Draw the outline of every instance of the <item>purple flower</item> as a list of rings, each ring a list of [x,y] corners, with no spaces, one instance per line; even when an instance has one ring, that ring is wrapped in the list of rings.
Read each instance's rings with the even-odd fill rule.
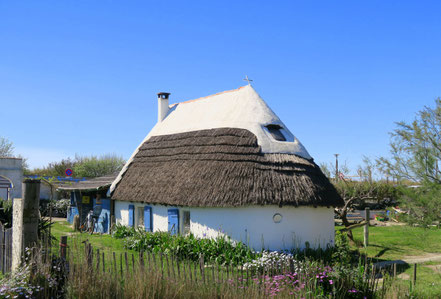
[[[333,280],[329,280],[330,285],[334,284],[333,283]]]

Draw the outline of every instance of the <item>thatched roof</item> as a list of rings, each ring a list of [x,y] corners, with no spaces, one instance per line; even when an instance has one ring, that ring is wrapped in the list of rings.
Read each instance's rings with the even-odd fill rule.
[[[170,205],[204,207],[230,207],[252,205],[286,205],[339,206],[344,203],[333,186],[314,162],[291,154],[263,154],[257,142],[256,136],[248,130],[235,128],[220,128],[175,134],[149,137],[142,145],[113,191],[112,198],[118,200]]]
[[[101,190],[109,188],[112,183],[115,179],[116,178],[117,174],[113,174],[115,175],[111,175],[100,177],[94,178],[87,180],[74,183],[70,184],[66,184],[57,188],[57,190],[70,191],[92,191]]]

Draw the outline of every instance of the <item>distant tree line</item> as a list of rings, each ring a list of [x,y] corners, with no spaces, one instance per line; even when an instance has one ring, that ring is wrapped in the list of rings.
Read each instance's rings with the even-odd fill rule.
[[[6,138],[0,136],[0,157],[15,157],[23,159],[23,168],[24,174],[28,175],[51,176],[65,176],[66,169],[73,169],[73,176],[78,177],[84,177],[91,178],[113,174],[120,171],[126,162],[122,157],[115,154],[106,154],[99,156],[92,155],[88,156],[75,155],[74,159],[68,158],[60,160],[62,161],[51,162],[46,166],[41,168],[29,169],[26,158],[20,156],[15,154],[14,144]]]
[[[69,158],[56,162],[49,163],[46,167],[40,168],[36,168],[28,172],[28,174],[34,174],[42,176],[65,176],[66,169],[72,169],[74,177],[84,177],[91,178],[114,174],[120,171],[126,162],[122,157],[115,154],[106,154],[99,156],[84,156],[76,155],[73,159]]]

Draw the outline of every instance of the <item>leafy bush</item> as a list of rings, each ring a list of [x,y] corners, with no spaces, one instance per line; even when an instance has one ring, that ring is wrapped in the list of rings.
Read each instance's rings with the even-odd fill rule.
[[[297,263],[294,259],[292,254],[274,251],[272,252],[264,251],[261,256],[259,256],[255,259],[249,262],[244,264],[244,269],[257,270],[261,271],[263,270],[267,271],[274,268],[280,268],[284,267],[288,268],[292,264],[294,267],[294,271],[297,272],[300,270]]]
[[[134,228],[125,226],[120,224],[117,224],[113,227],[112,232],[112,237],[119,239],[125,238],[134,235],[136,231]]]
[[[412,225],[417,224],[423,227],[428,227],[434,224],[439,224],[441,221],[441,187],[437,184],[431,184],[427,183],[417,188],[402,188],[403,192],[403,195],[400,199],[400,207],[409,211],[409,214],[403,214],[399,215],[400,221],[405,221]]]
[[[0,221],[4,226],[8,228],[12,226],[12,213],[13,215],[12,201],[10,200],[0,200]]]
[[[50,216],[50,212],[52,209],[52,216],[55,217],[65,217],[67,216],[67,212],[70,205],[70,199],[49,200],[45,199],[40,199],[40,211],[41,215],[46,216]]]
[[[214,262],[218,264],[227,264],[238,265],[252,260],[260,255],[249,248],[241,242],[232,241],[229,237],[219,237],[214,239],[204,238],[200,239],[191,234],[187,236],[179,235],[171,235],[166,232],[157,232],[151,233],[140,229],[128,228],[117,224],[113,233],[113,237],[118,238],[126,238],[125,242],[125,248],[140,251],[146,251],[156,253],[162,252],[163,253],[173,255],[179,258],[197,261],[203,254],[205,261]]]
[[[350,249],[349,241],[345,233],[343,233],[339,231],[338,230],[335,234],[335,246],[332,255],[332,259],[334,263],[337,263],[341,265],[346,265],[350,264],[353,258],[353,255]]]

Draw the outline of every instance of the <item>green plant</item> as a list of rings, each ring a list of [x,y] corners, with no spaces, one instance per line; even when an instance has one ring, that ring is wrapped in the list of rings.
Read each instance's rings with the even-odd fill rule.
[[[347,265],[351,263],[353,256],[352,252],[351,251],[348,238],[346,234],[339,231],[338,230],[335,234],[335,246],[332,254],[332,258],[334,262],[336,262],[341,265]]]
[[[39,219],[38,226],[38,237],[40,241],[40,242],[45,243],[52,244],[52,242],[56,240],[55,236],[52,234],[51,229],[54,224],[55,223],[49,219],[51,218],[42,217]]]
[[[8,200],[0,200],[0,221],[5,227],[10,228],[12,225],[12,216],[13,212],[12,201]]]
[[[259,254],[247,247],[244,243],[231,240],[229,237],[219,237],[214,239],[206,238],[197,238],[191,234],[187,236],[179,235],[171,235],[165,232],[156,232],[152,233],[139,229],[130,228],[116,224],[113,234],[113,238],[125,238],[125,248],[140,251],[145,251],[157,253],[162,252],[166,254],[170,254],[178,257],[182,259],[197,261],[202,254],[205,260],[219,264],[231,264],[235,265],[242,264],[255,258]]]
[[[133,228],[125,226],[120,224],[117,224],[113,226],[112,233],[112,237],[118,239],[126,238],[127,237],[132,236],[135,234],[136,230]]]

